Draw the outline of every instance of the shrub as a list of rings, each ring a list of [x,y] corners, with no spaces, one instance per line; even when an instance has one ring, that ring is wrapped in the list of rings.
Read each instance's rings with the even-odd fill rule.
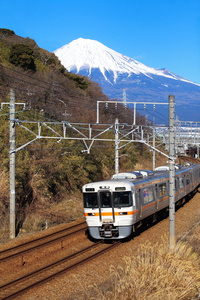
[[[14,65],[22,67],[25,70],[31,70],[35,71],[36,69],[35,60],[34,62],[35,56],[33,51],[28,45],[20,44],[16,44],[11,47],[11,48],[9,60]]]
[[[64,75],[75,82],[76,87],[77,87],[83,90],[87,89],[89,84],[90,83],[86,82],[85,78],[81,76],[71,73],[65,72]]]
[[[5,36],[10,36],[15,34],[16,33],[12,30],[7,29],[3,28],[0,28],[0,34],[4,36],[7,35]]]

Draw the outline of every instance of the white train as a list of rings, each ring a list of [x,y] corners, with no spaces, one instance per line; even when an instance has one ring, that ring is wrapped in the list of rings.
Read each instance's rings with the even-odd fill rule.
[[[153,222],[157,220],[158,214],[168,210],[169,200],[169,171],[164,167],[159,171],[153,171],[144,170],[117,174],[112,176],[112,179],[104,181],[89,183],[84,185],[82,189],[84,202],[84,212],[90,236],[95,239],[122,239],[130,236],[135,229],[145,222]],[[200,164],[192,164],[185,167],[176,167],[175,174],[175,199],[176,203],[182,204],[188,195],[195,193],[200,183]]]

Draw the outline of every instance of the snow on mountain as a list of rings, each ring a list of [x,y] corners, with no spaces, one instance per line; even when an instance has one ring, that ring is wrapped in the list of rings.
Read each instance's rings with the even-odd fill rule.
[[[127,89],[127,97],[128,101],[167,102],[169,95],[175,95],[176,109],[176,115],[182,120],[187,120],[200,121],[200,116],[199,112],[200,106],[200,85],[174,74],[166,69],[156,69],[145,65],[133,59],[119,53],[94,40],[80,38],[58,49],[54,52],[61,62],[64,67],[69,71],[90,77],[94,81],[95,81],[101,86],[104,93],[111,99],[122,99],[123,89]],[[168,110],[160,107],[160,111],[156,112],[161,115]],[[144,113],[152,116],[154,114],[147,111]]]
[[[98,41],[94,40],[79,38],[64,46],[54,51],[55,55],[59,58],[61,62],[68,71],[79,73],[83,70],[88,70],[88,76],[90,76],[93,69],[99,69],[106,81],[110,81],[106,73],[109,72],[113,72],[113,83],[115,83],[120,74],[126,73],[128,77],[132,74],[136,74],[138,75],[142,74],[152,79],[152,75],[156,75],[187,82],[191,82],[190,81],[174,74],[165,69],[157,69],[149,67],[133,59],[119,53],[107,47]]]

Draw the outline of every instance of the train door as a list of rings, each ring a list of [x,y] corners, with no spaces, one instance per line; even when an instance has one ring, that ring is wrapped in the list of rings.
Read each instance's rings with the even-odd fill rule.
[[[136,204],[136,208],[138,211],[138,218],[139,220],[142,216],[142,202],[141,193],[141,189],[136,189],[135,192]]]
[[[185,184],[186,190],[186,194],[190,194],[189,193],[191,190],[191,175],[189,174],[188,173],[185,177]]]
[[[157,211],[159,207],[159,203],[158,190],[158,186],[156,183],[154,186],[154,194],[156,205],[156,206]]]
[[[100,191],[99,192],[99,210],[100,222],[105,223],[114,223],[115,221],[114,210],[113,199],[112,194],[110,190],[102,190]]]
[[[184,178],[185,177],[182,176],[178,177],[178,180],[179,184],[178,182],[179,190],[179,198],[181,198],[185,196],[185,189]]]
[[[169,183],[167,182],[163,182],[158,184],[158,189],[159,205],[160,209],[161,209],[167,206],[168,205],[169,197],[168,195],[169,191],[168,193],[169,187]]]

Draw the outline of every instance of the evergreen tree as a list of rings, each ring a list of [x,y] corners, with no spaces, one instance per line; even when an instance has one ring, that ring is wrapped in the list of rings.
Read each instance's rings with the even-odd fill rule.
[[[34,62],[35,56],[33,51],[28,45],[20,44],[16,44],[11,47],[11,48],[9,60],[14,65],[22,67],[25,70],[31,70],[35,71],[36,69],[35,60]]]

